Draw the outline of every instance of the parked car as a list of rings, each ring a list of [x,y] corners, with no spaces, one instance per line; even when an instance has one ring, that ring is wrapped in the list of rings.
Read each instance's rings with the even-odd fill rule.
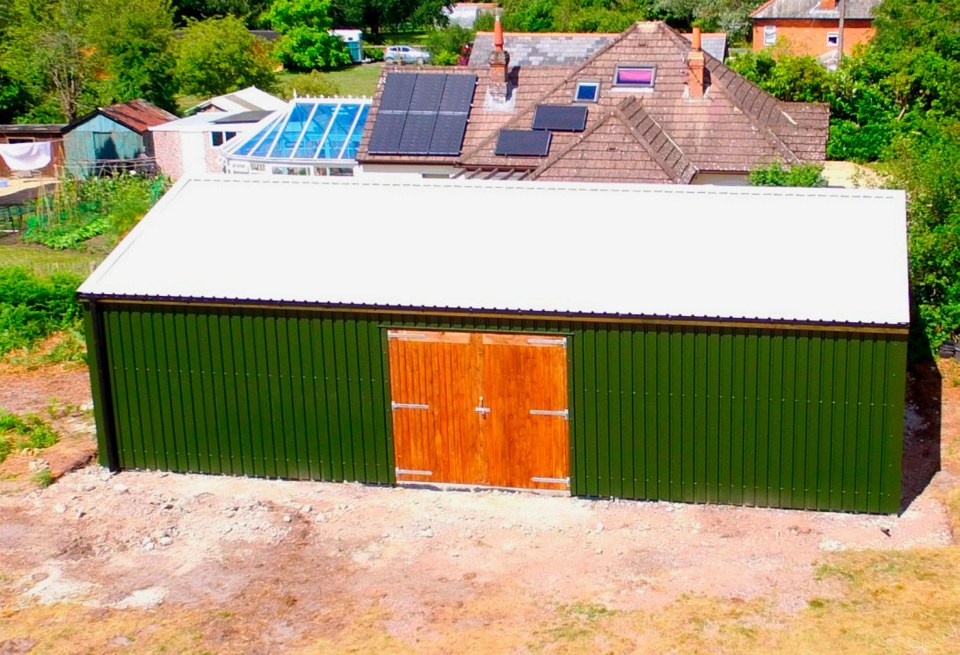
[[[430,53],[423,49],[417,47],[405,45],[395,45],[386,47],[384,54],[384,61],[391,64],[411,63],[422,64],[427,63],[430,59]]]

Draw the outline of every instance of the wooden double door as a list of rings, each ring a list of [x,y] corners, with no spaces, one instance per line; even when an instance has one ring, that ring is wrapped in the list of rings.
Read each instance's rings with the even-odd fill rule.
[[[397,480],[490,485],[499,487],[569,489],[569,450],[566,340],[563,336],[393,330],[388,331],[393,430]]]

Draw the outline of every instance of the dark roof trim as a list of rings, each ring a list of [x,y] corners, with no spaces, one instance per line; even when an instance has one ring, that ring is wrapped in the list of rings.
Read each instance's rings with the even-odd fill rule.
[[[175,297],[171,296],[78,294],[80,301],[125,304],[150,304],[245,308],[311,309],[316,311],[391,314],[419,314],[473,317],[528,317],[532,320],[562,320],[643,324],[664,324],[752,329],[802,330],[846,332],[871,332],[907,336],[909,324],[883,324],[824,322],[757,318],[639,315],[603,314],[497,309],[475,309],[431,307],[385,306],[359,304],[329,303],[277,300]]]

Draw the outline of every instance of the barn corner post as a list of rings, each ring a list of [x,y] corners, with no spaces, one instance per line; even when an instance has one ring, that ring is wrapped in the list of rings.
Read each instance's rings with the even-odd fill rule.
[[[120,471],[120,465],[113,408],[111,382],[107,353],[106,332],[103,323],[102,306],[93,298],[82,298],[89,368],[100,463],[113,472]]]

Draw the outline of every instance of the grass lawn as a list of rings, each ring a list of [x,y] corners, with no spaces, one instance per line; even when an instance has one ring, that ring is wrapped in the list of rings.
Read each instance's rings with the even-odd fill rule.
[[[7,267],[22,267],[40,275],[47,275],[59,272],[69,272],[84,276],[89,275],[97,264],[104,258],[105,253],[94,251],[67,250],[57,251],[42,246],[12,242],[9,237],[0,242],[0,268]]]
[[[332,82],[336,85],[338,94],[344,96],[362,96],[373,97],[383,63],[372,63],[351,66],[340,70],[322,73],[321,77]],[[310,74],[285,72],[280,74],[280,84],[284,91],[283,95],[292,95],[292,89],[296,87],[297,81],[302,78],[307,78]],[[297,90],[302,94],[310,94],[300,89]]]

